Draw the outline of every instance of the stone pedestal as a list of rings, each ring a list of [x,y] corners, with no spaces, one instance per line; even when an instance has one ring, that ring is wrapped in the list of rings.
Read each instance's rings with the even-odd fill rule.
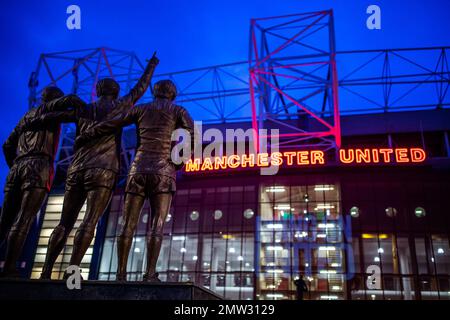
[[[192,283],[181,283],[165,282],[157,283],[135,282],[90,281],[82,281],[80,290],[75,289],[71,290],[68,289],[65,281],[59,280],[5,280],[0,280],[0,300],[65,300],[222,300],[220,296],[207,289],[197,286]]]

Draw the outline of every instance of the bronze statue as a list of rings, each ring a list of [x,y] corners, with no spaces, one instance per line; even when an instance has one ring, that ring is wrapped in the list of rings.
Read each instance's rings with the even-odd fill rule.
[[[16,267],[16,263],[22,252],[23,246],[31,226],[47,195],[50,190],[52,184],[54,173],[53,165],[59,141],[60,129],[59,124],[53,124],[34,131],[26,131],[26,127],[36,118],[52,112],[65,110],[77,103],[77,97],[73,95],[63,97],[63,93],[58,87],[48,87],[43,90],[41,97],[41,103],[37,108],[33,108],[24,115],[7,139],[3,146],[3,150],[6,161],[10,169],[4,191],[4,199],[0,221],[0,244],[7,240],[6,258],[2,276],[7,277],[19,277]]]
[[[41,275],[41,279],[50,279],[54,263],[62,250],[84,203],[87,199],[86,212],[84,218],[75,235],[73,250],[70,260],[70,265],[79,265],[93,238],[97,223],[108,206],[112,196],[119,170],[119,164],[121,137],[121,130],[103,136],[91,143],[74,148],[74,156],[67,173],[63,206],[61,220],[50,236],[47,254]],[[106,78],[99,81],[96,86],[98,100],[75,110],[47,114],[32,123],[32,127],[47,125],[54,122],[75,122],[77,126],[77,135],[82,134],[100,122],[115,118],[128,112],[143,95],[149,86],[153,73],[159,61],[154,54],[136,85],[125,96],[118,98],[120,89],[119,85],[114,79]]]
[[[126,281],[126,269],[129,251],[139,218],[145,199],[149,198],[152,216],[151,221],[151,233],[147,240],[147,264],[144,281],[155,282],[160,281],[156,272],[156,265],[160,251],[163,235],[163,226],[171,205],[171,201],[176,189],[176,171],[182,167],[174,164],[171,160],[172,132],[179,128],[187,129],[192,137],[194,130],[194,124],[188,113],[184,108],[173,103],[177,93],[175,85],[169,79],[155,83],[153,93],[155,97],[153,102],[137,106],[129,111],[124,117],[104,122],[99,124],[78,137],[76,143],[88,145],[90,140],[110,134],[123,127],[135,123],[137,128],[138,144],[135,157],[130,169],[125,190],[126,194],[123,215],[124,224],[118,239],[118,267],[116,281]]]

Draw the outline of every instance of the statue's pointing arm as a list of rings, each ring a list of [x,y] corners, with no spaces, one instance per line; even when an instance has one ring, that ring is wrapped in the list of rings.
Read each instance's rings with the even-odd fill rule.
[[[134,105],[144,94],[148,88],[150,84],[154,71],[156,67],[159,63],[159,59],[157,58],[155,53],[148,63],[142,75],[134,87],[131,89],[129,93],[125,95],[122,99],[122,106],[128,108]],[[124,110],[125,113],[129,110]]]

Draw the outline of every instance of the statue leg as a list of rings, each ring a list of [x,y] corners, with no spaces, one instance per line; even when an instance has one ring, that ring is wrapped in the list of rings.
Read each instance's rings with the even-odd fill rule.
[[[158,276],[156,273],[156,266],[160,251],[163,238],[163,229],[165,221],[171,205],[172,193],[159,193],[150,196],[150,201],[152,216],[151,234],[147,246],[147,267],[144,279],[148,281],[159,281]]]
[[[86,194],[81,190],[69,190],[65,191],[62,213],[60,221],[57,227],[53,231],[50,237],[45,261],[41,275],[41,279],[51,279],[51,274],[56,260],[63,249],[67,241],[67,239],[74,226],[80,211],[86,199]]]
[[[119,236],[118,243],[117,242],[118,250],[118,267],[117,271],[116,280],[121,281],[126,281],[126,270],[129,253],[132,243],[133,236],[135,232],[139,219],[140,214],[146,197],[136,194],[130,193],[126,193],[123,216],[123,226]]]
[[[95,229],[99,220],[107,208],[112,196],[112,190],[104,187],[99,187],[87,192],[87,203],[86,212],[83,221],[75,234],[73,250],[70,261],[70,265],[75,265],[80,266],[83,258],[93,239],[95,233]]]
[[[9,232],[19,212],[21,204],[22,193],[20,189],[16,188],[11,190],[5,191],[4,198],[0,220],[0,248],[4,242],[5,242]]]
[[[16,263],[20,256],[30,228],[47,194],[47,190],[42,188],[32,188],[24,191],[20,209],[17,217],[9,233],[6,254],[4,269],[4,274],[14,274],[17,272]]]
[[[20,210],[23,193],[21,189],[21,185],[22,185],[20,177],[18,174],[17,166],[13,166],[10,170],[6,179],[5,187],[4,192],[4,197],[1,215],[0,220],[0,247],[5,243],[9,232]]]

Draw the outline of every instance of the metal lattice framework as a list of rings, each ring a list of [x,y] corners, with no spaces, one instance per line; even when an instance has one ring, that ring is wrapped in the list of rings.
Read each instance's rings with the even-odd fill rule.
[[[450,47],[433,47],[429,48],[416,48],[412,49],[406,48],[381,50],[347,51],[338,53],[339,71],[342,76],[339,81],[341,105],[345,104],[345,108],[341,110],[346,114],[358,113],[387,112],[441,108],[448,108],[450,101],[448,91],[450,78],[448,58]]]
[[[327,150],[333,148],[339,148],[341,141],[335,43],[333,14],[332,10],[258,19],[252,19],[250,35],[250,54],[249,59],[250,71],[250,89],[252,113],[252,127],[256,130],[268,127],[274,124],[279,130],[280,146],[312,147]],[[268,137],[274,136],[269,133]]]
[[[175,82],[179,91],[177,102],[188,109],[195,120],[218,125],[239,122],[252,123],[254,128],[281,128],[280,148],[312,146],[328,149],[339,146],[339,109],[341,114],[389,112],[438,108],[448,108],[450,104],[448,90],[450,79],[448,59],[450,47],[412,48],[334,52],[334,43],[328,34],[333,19],[330,11],[318,13],[295,15],[275,19],[285,19],[289,22],[274,24],[272,19],[256,19],[252,21],[251,39],[258,34],[263,46],[256,51],[252,41],[252,55],[258,52],[258,57],[249,61],[245,61],[155,75],[153,81],[163,78],[170,78]],[[123,95],[135,83],[143,71],[144,65],[133,52],[103,48],[41,54],[36,70],[31,75],[29,83],[30,94],[29,99],[30,107],[38,102],[40,93],[44,87],[51,84],[60,86],[66,93],[76,93],[87,102],[94,100],[96,80],[105,76],[113,76],[121,85]],[[65,171],[71,160],[74,135],[74,126],[64,125],[57,165],[59,170]],[[267,38],[279,29],[294,30],[295,34],[288,39],[284,34],[271,52]],[[126,174],[133,151],[125,140],[122,156],[122,171]],[[311,36],[324,31],[326,37],[317,37],[317,43],[305,41],[302,37]],[[262,21],[272,23],[272,28],[265,28],[265,36],[261,36]],[[281,50],[292,50],[292,54],[282,57],[278,56]],[[316,50],[310,47],[325,51],[308,55],[303,50]],[[324,40],[332,51],[326,51],[319,46]],[[151,97],[150,89],[140,102],[148,101]],[[338,69],[340,77],[337,82],[333,75],[337,76],[333,64]],[[337,102],[336,84],[339,89],[339,106]],[[296,37],[308,25],[312,26]],[[328,123],[331,127],[324,125],[320,121]],[[284,47],[274,53],[280,46]]]

